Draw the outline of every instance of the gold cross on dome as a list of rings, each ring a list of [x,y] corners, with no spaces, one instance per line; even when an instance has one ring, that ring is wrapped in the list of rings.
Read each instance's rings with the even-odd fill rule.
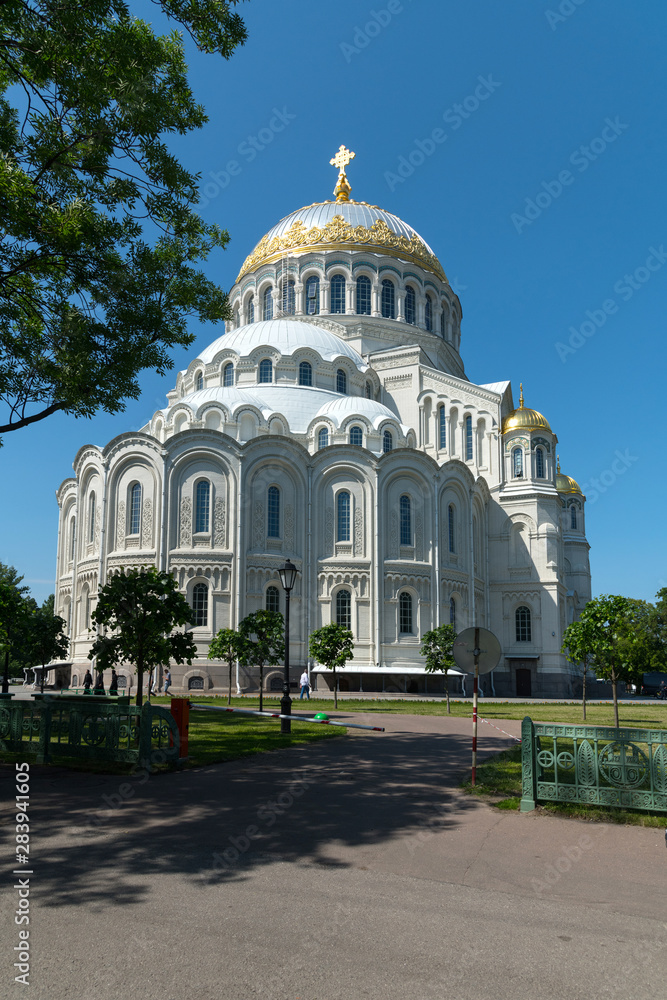
[[[338,167],[341,172],[345,174],[345,168],[356,155],[355,152],[352,152],[345,147],[342,143],[335,157],[330,160],[330,164]]]
[[[351,188],[346,176],[345,168],[355,156],[355,152],[349,151],[342,143],[337,153],[330,161],[330,164],[339,168],[339,174],[338,179],[334,193],[337,202],[348,202]]]

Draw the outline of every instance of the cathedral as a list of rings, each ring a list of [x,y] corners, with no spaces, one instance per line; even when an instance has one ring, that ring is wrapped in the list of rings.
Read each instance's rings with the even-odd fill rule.
[[[425,674],[420,636],[443,623],[485,626],[498,636],[502,649],[500,664],[484,681],[486,693],[501,696],[568,696],[576,679],[561,651],[562,633],[591,597],[583,495],[576,481],[560,472],[555,435],[545,415],[514,400],[508,380],[476,385],[467,380],[461,353],[461,306],[434,251],[409,224],[380,207],[353,200],[346,169],[355,154],[342,147],[331,162],[339,170],[334,199],[295,210],[271,228],[244,261],[230,296],[233,318],[226,330],[180,372],[166,402],[140,431],[121,434],[103,447],[84,445],[74,458],[74,474],[56,491],[60,510],[55,611],[64,617],[71,640],[71,685],[80,684],[89,661],[91,615],[99,585],[122,567],[153,565],[173,573],[191,605],[198,656],[191,666],[172,666],[173,689],[226,692],[227,666],[207,659],[209,642],[220,628],[235,628],[246,615],[261,608],[285,611],[278,569],[290,558],[299,570],[290,605],[290,660],[294,681],[307,667],[317,691],[331,687],[330,673],[309,658],[308,637],[313,630],[335,620],[354,632],[354,657],[339,674],[343,691],[441,692],[442,678]],[[257,670],[237,668],[238,690],[258,690]],[[265,669],[266,690],[282,689],[282,667]],[[137,678],[130,664],[119,670],[120,686],[134,693]]]

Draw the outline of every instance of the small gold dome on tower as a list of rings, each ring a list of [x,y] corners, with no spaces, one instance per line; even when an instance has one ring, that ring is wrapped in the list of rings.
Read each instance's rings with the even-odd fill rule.
[[[572,478],[561,473],[559,456],[557,462],[556,488],[559,493],[572,494],[584,495],[578,483]]]
[[[510,431],[523,430],[531,431],[540,429],[552,433],[551,428],[547,419],[542,414],[535,410],[524,407],[523,389],[521,382],[520,387],[520,406],[504,419],[502,431],[504,435]]]

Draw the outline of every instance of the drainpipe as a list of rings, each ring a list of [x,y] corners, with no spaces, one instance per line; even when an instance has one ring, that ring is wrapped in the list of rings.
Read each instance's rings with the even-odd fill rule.
[[[243,456],[239,454],[238,473],[237,504],[236,546],[235,577],[234,583],[236,590],[235,619],[235,626],[237,629],[241,619],[241,591],[242,569],[242,506],[243,484]],[[236,679],[237,695],[241,694],[239,670],[239,663],[237,659],[236,666]]]
[[[470,566],[470,595],[469,604],[470,614],[469,627],[473,627],[476,623],[475,588],[474,565],[474,547],[473,524],[473,490],[469,489],[470,502],[469,515],[469,544]]]
[[[168,562],[167,502],[168,488],[167,484],[168,474],[168,453],[165,451],[162,452],[163,463],[160,530],[160,550],[158,556],[159,566],[162,571],[166,571]]]
[[[306,558],[303,575],[305,592],[306,618],[306,659],[309,684],[311,680],[312,659],[309,652],[309,639],[312,625],[311,620],[312,572],[311,560],[312,556],[312,467],[309,463],[308,472],[307,526],[306,547]]]

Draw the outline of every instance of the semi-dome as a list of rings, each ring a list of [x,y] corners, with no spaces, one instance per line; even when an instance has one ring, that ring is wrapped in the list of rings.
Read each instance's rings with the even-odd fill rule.
[[[207,347],[198,358],[205,364],[211,363],[219,352],[228,349],[233,351],[240,357],[247,357],[259,347],[273,348],[283,357],[292,355],[298,350],[307,347],[313,349],[323,360],[332,361],[341,356],[349,358],[362,373],[368,368],[361,355],[344,341],[329,331],[319,326],[292,318],[281,318],[261,321],[243,326],[224,334]]]
[[[398,418],[387,406],[374,400],[358,396],[336,396],[333,400],[325,403],[318,412],[317,416],[330,418],[337,427],[351,415],[366,418],[376,429],[383,420],[390,419],[398,423]],[[408,431],[407,427],[403,430]]]
[[[522,430],[532,431],[533,430],[542,430],[552,433],[549,423],[542,413],[536,410],[524,407],[522,384],[521,383],[520,394],[520,406],[507,416],[503,422],[502,432],[505,434],[511,431]]]
[[[364,249],[372,253],[391,256],[413,262],[437,275],[442,281],[448,281],[442,266],[430,247],[413,228],[396,216],[374,205],[353,201],[326,201],[309,205],[292,212],[277,223],[260,241],[245,261],[237,278],[237,282],[247,273],[265,264],[277,261],[282,257],[300,255],[315,251]]]
[[[572,478],[561,473],[559,458],[557,464],[556,488],[559,493],[583,495],[581,488],[577,482]]]

